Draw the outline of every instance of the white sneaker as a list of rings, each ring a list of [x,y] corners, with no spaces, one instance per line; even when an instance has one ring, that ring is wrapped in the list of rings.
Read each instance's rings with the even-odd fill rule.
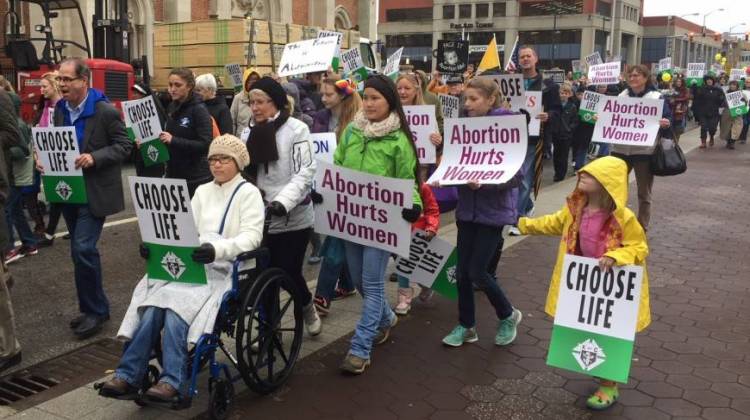
[[[411,307],[411,303],[413,296],[413,289],[410,287],[406,288],[398,288],[398,301],[397,305],[392,310],[398,315],[407,315],[409,312]]]
[[[511,236],[521,236],[521,233],[517,226],[511,226],[508,231],[508,234]]]
[[[303,308],[304,323],[308,333],[311,336],[316,336],[321,333],[322,329],[322,323],[313,303],[314,302],[310,302],[307,306]]]

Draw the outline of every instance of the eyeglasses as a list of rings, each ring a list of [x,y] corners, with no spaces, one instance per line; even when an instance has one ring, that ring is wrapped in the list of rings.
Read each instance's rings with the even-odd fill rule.
[[[72,82],[73,81],[81,79],[81,77],[69,78],[71,77],[61,77],[59,76],[54,79],[59,83],[63,83],[67,84]]]
[[[223,165],[230,163],[233,159],[232,157],[228,156],[223,156],[219,155],[221,156],[213,156],[208,158],[208,162],[210,166],[214,164],[219,163]]]

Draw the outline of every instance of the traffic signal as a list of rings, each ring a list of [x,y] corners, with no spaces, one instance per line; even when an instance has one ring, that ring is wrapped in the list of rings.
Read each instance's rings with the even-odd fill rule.
[[[692,43],[694,39],[694,35],[696,35],[692,32],[688,33],[688,38],[689,42],[691,42]],[[747,36],[746,37],[747,39]]]

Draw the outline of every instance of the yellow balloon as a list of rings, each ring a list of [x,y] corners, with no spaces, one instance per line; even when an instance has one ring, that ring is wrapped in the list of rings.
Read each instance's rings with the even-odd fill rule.
[[[718,52],[715,56],[715,60],[718,61],[720,61],[722,59],[722,55],[719,53]]]
[[[662,81],[666,82],[670,82],[672,80],[672,76],[668,73],[664,73],[663,75],[662,73]]]
[[[726,57],[723,57],[721,60],[721,64],[725,64],[727,61]]]

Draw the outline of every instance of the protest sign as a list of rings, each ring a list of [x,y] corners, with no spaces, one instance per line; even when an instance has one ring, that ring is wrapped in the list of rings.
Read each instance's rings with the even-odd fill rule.
[[[243,71],[240,64],[233,63],[231,64],[225,64],[225,72],[229,77],[229,81],[232,85],[235,93],[242,91],[243,85],[242,74],[243,76]]]
[[[445,297],[455,300],[458,296],[456,275],[457,255],[455,247],[450,243],[438,237],[427,240],[425,231],[415,230],[412,235],[409,257],[399,257],[396,262],[396,273],[406,278],[410,281],[432,289]]]
[[[550,79],[557,84],[561,84],[565,82],[566,75],[564,70],[558,69],[553,69],[551,70],[543,70],[542,75],[544,79]]]
[[[533,136],[539,136],[540,132],[541,121],[535,117],[543,111],[542,102],[542,91],[526,91],[525,94],[526,99],[524,108],[528,113],[529,111],[530,121],[528,125],[528,135]]]
[[[277,72],[280,77],[290,76],[298,74],[326,71],[331,64],[334,56],[338,47],[338,38],[335,36],[330,36],[289,43],[285,45]]]
[[[611,63],[606,63],[598,65],[589,66],[588,78],[591,85],[606,85],[619,83],[619,78],[621,70],[621,62],[613,62]]]
[[[398,76],[400,61],[403,51],[403,46],[395,52],[390,56],[388,58],[385,66],[383,70],[383,74],[394,79]]]
[[[736,117],[744,115],[748,113],[748,106],[747,101],[744,97],[743,91],[740,90],[732,92],[726,92],[726,98],[731,117]]]
[[[413,196],[415,189],[415,180],[389,178],[332,165],[319,160],[315,179],[316,191],[323,196],[323,202],[315,206],[315,232],[336,237],[362,245],[377,248],[403,256],[409,256],[411,232],[411,224],[402,218],[402,209],[413,207]]]
[[[633,146],[653,146],[657,136],[664,103],[664,99],[651,99],[632,97],[612,97],[604,96],[600,101],[596,112],[598,116],[595,126],[592,141],[595,142],[628,145]]]
[[[469,41],[455,40],[438,40],[437,57],[437,69],[440,73],[449,74],[455,74],[462,75],[466,70],[469,57]]]
[[[525,90],[523,78],[522,74],[508,74],[506,75],[499,75],[477,76],[480,77],[490,78],[498,84],[501,93],[503,97],[510,101],[511,107],[516,112],[525,107],[526,100],[525,97]]]
[[[315,133],[309,134],[314,147],[314,157],[321,161],[332,164],[333,162],[333,158],[337,144],[336,133],[332,132],[328,132],[324,133]]]
[[[730,69],[729,81],[738,81],[741,90],[745,88],[745,81],[742,80],[746,77],[745,72],[743,69]]]
[[[340,49],[343,42],[343,33],[339,32],[324,30],[319,30],[317,38],[323,38],[333,36],[337,37],[337,46],[336,51],[332,60],[331,68],[337,73],[340,63],[341,53]]]
[[[711,65],[711,69],[709,70],[709,74],[711,74],[714,76],[718,76],[723,72],[723,68],[721,64],[717,63],[715,63]]]
[[[581,121],[594,125],[595,123],[593,117],[596,113],[598,105],[604,95],[594,92],[586,90],[584,93],[579,110],[578,114]]]
[[[460,98],[452,95],[440,94],[438,96],[441,106],[444,119],[451,118],[458,118],[459,114]]]
[[[485,184],[501,184],[510,180],[519,170],[525,158],[528,141],[527,125],[525,114],[449,119],[445,119],[444,142],[444,150],[441,163],[427,182],[431,184],[437,182],[441,185],[462,185],[472,180]]]
[[[341,54],[341,59],[344,65],[344,76],[353,80],[358,84],[362,82],[367,78],[368,74],[363,61],[360,50],[357,46]]]
[[[583,75],[584,71],[584,70],[581,65],[582,64],[581,60],[572,60],[571,62],[571,66],[574,80],[578,80]]]
[[[56,203],[87,204],[87,195],[84,177],[81,169],[75,167],[75,161],[80,155],[78,141],[75,126],[65,127],[32,127],[32,135],[35,149],[44,168],[42,176],[42,183],[47,202]]]
[[[435,112],[435,105],[414,105],[412,106],[403,106],[404,112],[411,131],[412,132],[417,150],[417,155],[420,164],[425,164],[436,163],[436,149],[435,145],[431,143],[429,138],[432,133],[439,133]]]
[[[556,367],[623,383],[627,382],[631,364],[643,278],[643,269],[639,266],[619,266],[603,272],[599,267],[597,259],[568,255],[564,259],[556,312],[546,364]]]
[[[593,52],[595,53],[590,54],[585,57],[585,61],[589,68],[594,65],[599,65],[603,63],[600,53],[597,51]]]
[[[672,61],[671,57],[665,57],[667,58],[660,59],[659,62],[659,66],[658,68],[659,72],[666,72],[670,74],[671,76],[672,72]]]
[[[123,112],[125,119],[125,125],[131,129],[136,140],[140,142],[139,151],[141,155],[145,166],[149,166],[168,161],[170,156],[167,146],[158,139],[162,131],[161,123],[154,100],[151,95],[141,99],[121,102]]]
[[[703,78],[706,73],[706,63],[688,63],[687,69],[687,73],[686,78],[688,87],[692,87],[694,85],[699,86],[703,86]]]
[[[619,55],[614,55],[616,56],[608,57],[607,62],[618,62],[618,63],[622,61],[622,57]]]
[[[207,284],[205,265],[192,260],[192,253],[200,244],[199,237],[192,212],[191,202],[186,181],[182,179],[168,179],[130,176],[129,182],[132,201],[136,212],[142,241],[149,250],[149,257],[147,263],[147,275],[150,280],[172,281],[184,283]]]

